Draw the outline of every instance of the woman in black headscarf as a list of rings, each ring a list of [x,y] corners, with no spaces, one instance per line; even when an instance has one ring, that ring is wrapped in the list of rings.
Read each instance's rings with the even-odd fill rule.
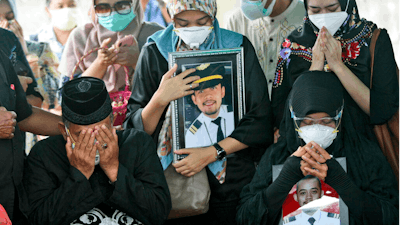
[[[297,79],[294,84],[286,106],[280,129],[281,136],[276,144],[272,145],[263,156],[252,182],[243,188],[236,221],[240,224],[278,224],[281,217],[282,205],[292,186],[307,174],[316,176],[335,189],[349,209],[349,224],[390,224],[397,223],[399,218],[398,194],[396,180],[390,167],[377,144],[367,139],[357,131],[349,114],[344,100],[343,87],[334,74],[320,71],[307,71]],[[337,134],[335,138],[328,135],[318,141],[311,141],[304,126],[304,117],[311,117],[316,119],[315,115],[322,117],[330,117],[335,122],[331,129]],[[283,164],[283,168],[276,180],[272,183],[272,166]],[[346,157],[347,167],[347,174],[335,159],[339,157]],[[328,126],[323,119],[317,123]],[[320,154],[315,154],[317,149]],[[303,120],[297,120],[303,116]]]
[[[369,48],[373,31],[378,28],[375,24],[360,18],[355,0],[305,0],[306,14],[303,25],[289,35],[281,47],[282,48],[276,71],[272,95],[272,104],[275,122],[275,127],[279,127],[287,97],[294,82],[301,72],[310,70],[331,71],[337,76],[347,91],[344,95],[349,113],[357,130],[362,133],[371,140],[376,140],[372,130],[373,124],[381,124],[389,120],[399,108],[399,87],[393,50],[387,31],[383,28],[376,43],[372,83],[371,79],[371,56]]]

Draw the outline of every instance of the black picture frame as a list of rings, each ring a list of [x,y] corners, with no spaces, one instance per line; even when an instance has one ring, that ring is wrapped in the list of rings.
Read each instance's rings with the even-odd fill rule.
[[[237,48],[212,50],[175,52],[169,53],[169,68],[172,68],[176,64],[179,66],[174,76],[178,75],[187,69],[206,64],[220,64],[224,65],[225,71],[224,77],[222,82],[225,87],[225,95],[223,102],[229,109],[233,111],[234,119],[234,127],[236,127],[245,113],[245,93],[244,74],[243,47]],[[172,138],[173,142],[172,149],[173,151],[186,148],[185,134],[188,130],[190,126],[201,112],[191,100],[189,95],[171,102],[172,132]],[[185,155],[174,155],[174,162],[178,161],[185,157]]]

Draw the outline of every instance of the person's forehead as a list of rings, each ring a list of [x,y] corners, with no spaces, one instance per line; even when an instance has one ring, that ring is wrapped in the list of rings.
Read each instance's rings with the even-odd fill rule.
[[[209,15],[204,12],[199,10],[186,10],[188,11],[183,11],[175,15],[174,14],[174,19],[191,20],[189,21],[194,20],[194,21],[202,18]]]
[[[305,116],[313,119],[318,119],[326,117],[330,117],[328,116],[330,115],[325,112],[320,112],[316,113],[308,114]]]
[[[106,3],[111,5],[112,6],[116,3],[122,0],[96,0],[95,3],[97,4]]]
[[[213,86],[206,88],[198,90],[195,90],[195,93],[200,93],[198,92],[208,90],[215,89],[213,90],[218,89],[222,88],[221,83],[217,84]]]
[[[51,5],[66,4],[75,3],[77,2],[74,0],[51,0],[50,2],[50,6]]]
[[[299,190],[306,189],[318,188],[319,190],[319,185],[318,181],[314,178],[310,178],[308,179],[302,180],[299,184],[298,190],[299,188]]]
[[[339,3],[339,1],[337,0],[306,0],[309,7],[310,6],[315,6],[323,8],[331,5]]]

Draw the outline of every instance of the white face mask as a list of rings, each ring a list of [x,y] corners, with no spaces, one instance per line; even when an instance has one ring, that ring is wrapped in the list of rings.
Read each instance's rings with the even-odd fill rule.
[[[344,22],[348,16],[347,10],[349,4],[349,0],[347,2],[347,3],[345,11],[329,13],[321,14],[309,15],[310,20],[317,28],[321,29],[324,25],[332,36],[333,36]]]
[[[262,0],[264,1],[258,0],[259,1],[249,0],[242,0],[241,3],[241,9],[243,13],[247,18],[251,20],[255,20],[263,17],[268,16],[272,13],[276,0],[273,0],[266,10],[264,7],[267,1],[268,0]]]
[[[74,149],[76,144],[75,143],[75,142],[70,134],[69,130],[65,125],[65,129],[67,134],[70,138],[72,142],[71,147],[73,149]],[[100,151],[96,150],[95,163],[95,165],[98,165],[100,161],[100,157],[99,152]],[[94,143],[98,142],[97,141],[95,138]]]
[[[199,48],[200,45],[205,42],[206,39],[209,35],[212,32],[213,28],[212,26],[200,26],[202,27],[196,26],[192,26],[194,27],[190,27],[184,28],[186,27],[180,28],[175,28],[174,30],[177,35],[182,39],[184,43],[190,46],[190,48],[195,48],[193,47]]]
[[[304,126],[298,129],[298,133],[301,139],[302,138],[306,144],[312,141],[316,142],[318,144],[324,149],[328,148],[333,142],[333,141],[337,136],[337,130],[331,127],[318,124],[314,124],[312,125]]]
[[[56,27],[61,30],[66,31],[72,30],[73,28],[77,26],[78,15],[78,10],[75,8],[61,8],[63,9],[53,10],[49,10],[51,15],[51,23],[53,27]]]
[[[344,22],[348,16],[347,12],[341,11],[343,12],[337,12],[322,14],[309,15],[310,20],[317,28],[321,29],[324,25],[332,36],[333,36]]]

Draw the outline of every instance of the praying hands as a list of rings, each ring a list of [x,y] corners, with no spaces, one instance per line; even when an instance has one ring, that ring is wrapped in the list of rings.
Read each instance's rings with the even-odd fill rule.
[[[300,168],[304,176],[308,175],[312,175],[317,177],[321,180],[325,181],[327,174],[328,167],[325,162],[332,157],[326,152],[327,151],[314,142],[312,141],[302,147],[299,147],[297,151],[293,153],[293,156],[301,157],[303,159],[300,163]]]

